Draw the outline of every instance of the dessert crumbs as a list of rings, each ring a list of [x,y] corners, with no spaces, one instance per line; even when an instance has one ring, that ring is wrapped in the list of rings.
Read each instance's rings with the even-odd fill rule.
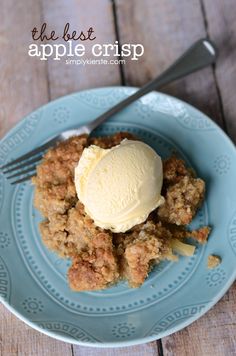
[[[207,264],[207,268],[209,269],[213,269],[217,267],[221,262],[221,258],[219,256],[215,255],[209,255],[208,257]]]

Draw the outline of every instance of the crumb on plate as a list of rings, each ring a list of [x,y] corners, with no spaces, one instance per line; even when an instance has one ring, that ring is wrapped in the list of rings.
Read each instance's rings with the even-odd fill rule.
[[[221,262],[221,258],[219,256],[215,255],[209,255],[208,257],[207,264],[207,268],[209,269],[213,269],[217,267]]]

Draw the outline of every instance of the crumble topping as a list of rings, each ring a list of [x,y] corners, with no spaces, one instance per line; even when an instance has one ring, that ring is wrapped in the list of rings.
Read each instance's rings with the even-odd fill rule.
[[[183,177],[179,178],[177,183],[171,184],[167,187],[165,199],[165,203],[158,209],[158,216],[163,220],[172,224],[181,225],[187,225],[191,222],[203,200],[205,191],[205,184],[203,180],[199,178],[193,178],[187,175]]]

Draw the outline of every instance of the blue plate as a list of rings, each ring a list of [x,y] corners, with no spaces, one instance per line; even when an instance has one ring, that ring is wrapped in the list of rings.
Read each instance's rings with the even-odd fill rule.
[[[197,246],[195,254],[191,258],[181,257],[178,263],[165,262],[157,265],[140,289],[130,289],[125,282],[104,291],[78,293],[70,291],[66,279],[66,272],[71,262],[59,258],[42,244],[37,224],[42,219],[33,206],[33,186],[28,182],[12,187],[1,172],[0,179],[0,291],[3,304],[21,319],[34,328],[48,335],[67,342],[98,347],[112,347],[138,344],[147,342],[166,336],[183,328],[197,319],[213,306],[223,295],[234,281],[236,274],[235,260],[236,256],[236,151],[230,140],[217,125],[202,113],[183,102],[167,95],[153,92],[113,117],[110,121],[98,128],[95,135],[111,135],[118,131],[128,131],[138,136],[154,148],[163,158],[167,157],[174,151],[188,162],[207,183],[207,194],[205,202],[192,223],[192,228],[210,224],[213,230],[206,246]],[[85,124],[136,90],[135,88],[111,87],[80,92],[59,99],[40,108],[21,121],[0,143],[0,164],[17,157],[41,144],[46,140],[64,130]],[[208,254],[215,254],[221,256],[223,262],[213,270],[206,269]]]

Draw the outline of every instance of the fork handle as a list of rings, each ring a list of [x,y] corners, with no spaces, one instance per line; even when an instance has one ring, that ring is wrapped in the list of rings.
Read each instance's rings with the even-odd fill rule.
[[[91,122],[85,126],[89,134],[97,127],[113,115],[120,111],[127,106],[136,100],[150,92],[161,87],[171,82],[194,72],[204,67],[214,63],[216,60],[217,54],[217,50],[214,44],[208,39],[201,39],[196,42],[178,59],[167,69],[158,77],[149,82],[136,92],[117,104],[113,107]]]

